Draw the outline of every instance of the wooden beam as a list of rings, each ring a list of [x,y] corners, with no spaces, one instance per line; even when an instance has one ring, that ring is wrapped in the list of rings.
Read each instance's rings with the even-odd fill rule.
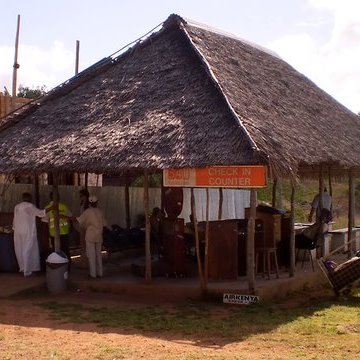
[[[294,184],[292,184],[291,197],[291,205],[290,226],[290,235],[289,254],[290,258],[289,267],[289,276],[294,278],[295,274],[295,230],[294,226],[295,212],[295,188]]]
[[[250,210],[247,228],[247,267],[248,287],[251,294],[255,291],[255,275],[254,246],[255,230],[256,208],[256,190],[251,188],[250,193]]]
[[[151,282],[152,275],[151,272],[151,261],[150,238],[150,229],[149,206],[149,190],[148,192],[149,185],[148,172],[146,169],[144,172],[144,201],[145,223],[146,228],[145,235],[145,281],[147,282]]]

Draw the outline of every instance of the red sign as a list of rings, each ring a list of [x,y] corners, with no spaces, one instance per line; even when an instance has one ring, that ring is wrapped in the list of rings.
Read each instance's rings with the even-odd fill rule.
[[[266,187],[267,183],[267,179],[266,166],[255,166],[216,166],[201,168],[168,169],[163,171],[163,181],[165,187],[203,187],[226,188],[257,188]]]

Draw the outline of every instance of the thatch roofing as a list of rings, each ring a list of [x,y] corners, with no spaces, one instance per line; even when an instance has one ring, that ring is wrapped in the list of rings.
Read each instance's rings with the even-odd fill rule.
[[[197,167],[209,165],[249,164],[269,164],[274,172],[279,174],[296,173],[299,166],[309,167],[322,163],[335,164],[339,167],[360,167],[360,123],[358,117],[277,56],[246,42],[171,15],[160,30],[115,59],[107,58],[72,79],[17,115],[6,118],[0,132],[0,172],[86,171],[97,172],[116,172],[128,169],[161,169],[175,167]]]

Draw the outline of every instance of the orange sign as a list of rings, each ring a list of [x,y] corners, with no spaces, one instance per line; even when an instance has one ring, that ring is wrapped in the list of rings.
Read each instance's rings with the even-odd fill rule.
[[[193,187],[236,188],[257,188],[266,187],[267,183],[266,166],[216,166],[201,168],[166,169],[163,172],[163,182],[165,187]]]

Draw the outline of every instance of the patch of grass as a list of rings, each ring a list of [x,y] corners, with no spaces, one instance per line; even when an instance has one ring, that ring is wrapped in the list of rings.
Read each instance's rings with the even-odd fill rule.
[[[38,304],[42,308],[47,309],[50,313],[51,317],[62,322],[77,322],[94,323],[101,327],[123,328],[148,332],[170,332],[176,334],[190,335],[197,338],[217,337],[237,340],[258,334],[276,333],[279,337],[290,333],[302,337],[314,336],[323,337],[345,334],[359,334],[360,320],[360,291],[344,303],[336,303],[332,300],[316,300],[308,305],[289,309],[285,309],[278,304],[264,303],[244,307],[234,306],[217,305],[200,302],[193,302],[167,308],[154,306],[130,309],[119,307],[103,307],[74,304],[59,303],[55,301]],[[294,339],[289,343],[298,341]],[[309,296],[305,291],[304,296]]]
[[[118,360],[127,358],[126,355],[129,351],[130,350],[126,347],[121,347],[120,345],[112,346],[108,344],[103,343],[97,344],[97,352],[94,356],[94,359],[101,360],[111,359],[112,360]]]

